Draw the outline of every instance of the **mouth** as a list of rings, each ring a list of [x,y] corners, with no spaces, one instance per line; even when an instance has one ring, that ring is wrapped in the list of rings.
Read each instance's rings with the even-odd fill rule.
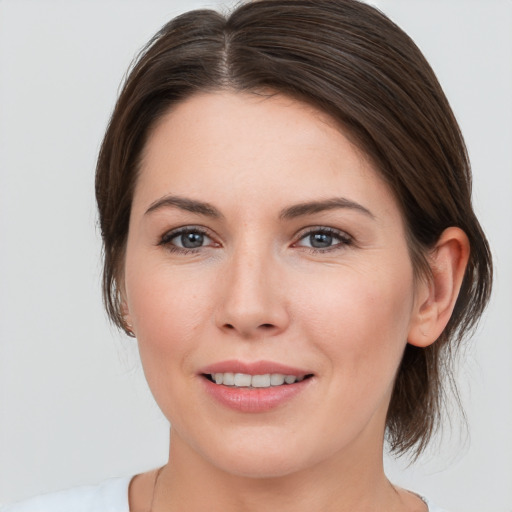
[[[296,375],[290,374],[274,373],[260,374],[254,375],[246,373],[218,372],[213,373],[203,373],[202,376],[211,382],[223,386],[237,388],[267,388],[290,385],[294,384],[313,377],[313,374],[302,374]]]
[[[295,402],[299,396],[303,396],[311,386],[315,374],[306,370],[271,361],[263,361],[245,362],[238,360],[233,360],[215,363],[201,369],[199,375],[204,383],[204,391],[218,403],[235,411],[245,413],[262,413],[282,407]]]
[[[223,406],[235,411],[243,413],[263,413],[280,408],[292,403],[296,403],[297,397],[303,396],[311,386],[313,374],[293,374],[289,373],[283,374],[272,373],[266,374],[257,374],[226,372],[210,372],[200,374],[205,385],[205,390],[210,397]]]

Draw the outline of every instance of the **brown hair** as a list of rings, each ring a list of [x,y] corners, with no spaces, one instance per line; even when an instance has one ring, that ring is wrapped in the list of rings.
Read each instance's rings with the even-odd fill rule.
[[[324,111],[340,124],[344,132],[374,164],[393,192],[404,216],[412,261],[418,276],[429,277],[425,256],[446,227],[457,226],[464,230],[470,240],[471,254],[456,306],[447,327],[435,343],[425,349],[407,345],[397,376],[387,418],[387,438],[394,452],[403,453],[411,449],[418,455],[431,437],[439,422],[443,396],[443,376],[451,378],[450,364],[454,350],[475,325],[489,298],[492,279],[492,265],[488,244],[471,206],[471,173],[464,141],[447,100],[432,70],[412,40],[380,11],[356,0],[260,0],[240,5],[227,17],[210,10],[193,11],[177,17],[162,28],[141,52],[122,89],[104,138],[97,163],[96,190],[104,248],[103,294],[108,313],[113,322],[126,330],[120,309],[117,278],[122,271],[132,198],[142,150],[153,125],[170,107],[199,91],[228,90],[253,92],[274,91],[295,97]]]

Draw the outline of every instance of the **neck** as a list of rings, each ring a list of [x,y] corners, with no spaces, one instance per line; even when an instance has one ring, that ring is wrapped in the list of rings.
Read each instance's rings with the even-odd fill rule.
[[[172,430],[169,463],[161,471],[155,491],[153,512],[186,510],[191,512],[207,510],[213,512],[249,512],[265,510],[278,510],[282,512],[309,512],[319,510],[326,512],[338,512],[380,510],[402,510],[400,495],[385,477],[382,461],[382,445],[374,447],[365,446],[363,451],[357,446],[344,448],[343,453],[335,454],[313,466],[284,475],[270,478],[240,476],[227,472],[199,455]]]

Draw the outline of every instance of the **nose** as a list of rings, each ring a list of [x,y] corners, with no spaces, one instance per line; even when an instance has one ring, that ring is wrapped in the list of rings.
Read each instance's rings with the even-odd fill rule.
[[[222,283],[219,289],[221,295],[216,313],[216,322],[218,327],[226,332],[235,334],[245,339],[250,339],[276,335],[286,330],[289,324],[289,314],[284,282],[283,268],[279,264],[276,257],[268,251],[248,247],[235,252],[226,264],[225,271],[218,277]]]

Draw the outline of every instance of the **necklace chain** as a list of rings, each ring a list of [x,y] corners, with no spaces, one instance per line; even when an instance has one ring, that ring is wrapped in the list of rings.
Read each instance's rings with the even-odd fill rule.
[[[157,471],[154,481],[152,493],[151,498],[150,507],[148,512],[153,512],[153,509],[156,495],[157,487],[159,482],[159,478],[165,466],[161,466]],[[410,491],[406,491],[409,493],[414,495],[418,498],[424,503],[427,508],[427,512],[428,512],[428,504],[425,499],[421,496],[417,494]],[[396,492],[398,492],[396,488],[396,487],[391,484],[393,488]]]
[[[150,505],[149,512],[153,512],[153,508],[155,499],[157,486],[161,472],[165,466],[161,466],[157,471],[154,481],[153,489],[152,492]]]

